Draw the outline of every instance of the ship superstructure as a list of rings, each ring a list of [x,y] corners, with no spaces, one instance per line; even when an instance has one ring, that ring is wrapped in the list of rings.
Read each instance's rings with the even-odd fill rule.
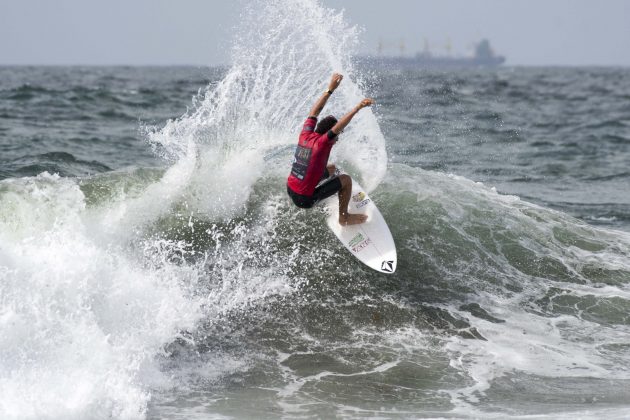
[[[450,55],[451,45],[449,39],[446,48],[448,55],[435,55],[430,51],[428,43],[425,38],[424,45],[424,49],[413,56],[408,56],[404,55],[405,49],[405,45],[402,40],[399,45],[400,51],[400,55],[395,56],[389,55],[382,55],[383,47],[382,42],[379,42],[378,55],[362,57],[361,60],[370,64],[383,65],[402,68],[409,67],[417,68],[418,67],[493,67],[501,65],[505,62],[505,57],[500,55],[495,54],[488,40],[484,39],[475,45],[474,54],[468,57],[459,57]]]

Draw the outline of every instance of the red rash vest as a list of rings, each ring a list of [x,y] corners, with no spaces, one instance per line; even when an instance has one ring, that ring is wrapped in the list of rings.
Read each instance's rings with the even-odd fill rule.
[[[288,178],[287,184],[289,188],[298,194],[306,196],[312,196],[317,185],[321,179],[327,164],[331,149],[336,141],[337,137],[330,129],[328,133],[320,134],[314,132],[317,121],[317,117],[308,117],[304,123],[296,149],[291,172]]]

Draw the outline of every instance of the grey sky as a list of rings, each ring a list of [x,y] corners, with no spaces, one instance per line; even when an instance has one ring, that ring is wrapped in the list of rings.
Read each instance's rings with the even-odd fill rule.
[[[529,0],[525,1],[493,0],[322,0],[325,5],[346,11],[347,19],[364,27],[362,51],[375,53],[380,39],[385,47],[384,53],[398,54],[400,43],[404,41],[406,53],[412,53],[421,49],[426,37],[434,54],[444,54],[449,40],[454,54],[465,54],[474,42],[487,37],[497,52],[506,56],[510,65],[630,65],[630,0]],[[217,64],[227,62],[231,28],[237,23],[240,1],[185,0],[0,0],[0,64]]]

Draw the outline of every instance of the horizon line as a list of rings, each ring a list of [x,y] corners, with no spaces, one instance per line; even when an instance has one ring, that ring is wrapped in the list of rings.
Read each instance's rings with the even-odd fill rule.
[[[229,67],[231,63],[202,64],[192,63],[175,63],[171,64],[157,63],[136,63],[132,64],[124,63],[113,63],[109,64],[99,63],[0,63],[0,67],[189,67],[206,68]],[[569,67],[573,68],[580,67],[586,68],[601,67],[624,68],[630,67],[630,64],[574,64],[558,63],[536,64],[512,63],[507,63],[492,68],[536,67]],[[417,69],[450,69],[467,68],[465,67],[448,67],[418,66]],[[485,68],[483,67],[471,67],[474,68]]]

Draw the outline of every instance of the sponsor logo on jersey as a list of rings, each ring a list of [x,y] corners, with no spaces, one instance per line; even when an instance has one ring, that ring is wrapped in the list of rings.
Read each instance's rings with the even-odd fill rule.
[[[300,180],[304,179],[309,165],[312,153],[312,150],[298,145],[295,152],[292,167],[291,174]]]
[[[307,148],[300,147],[298,146],[296,150],[295,157],[298,160],[302,160],[307,162],[310,161],[312,150]]]

